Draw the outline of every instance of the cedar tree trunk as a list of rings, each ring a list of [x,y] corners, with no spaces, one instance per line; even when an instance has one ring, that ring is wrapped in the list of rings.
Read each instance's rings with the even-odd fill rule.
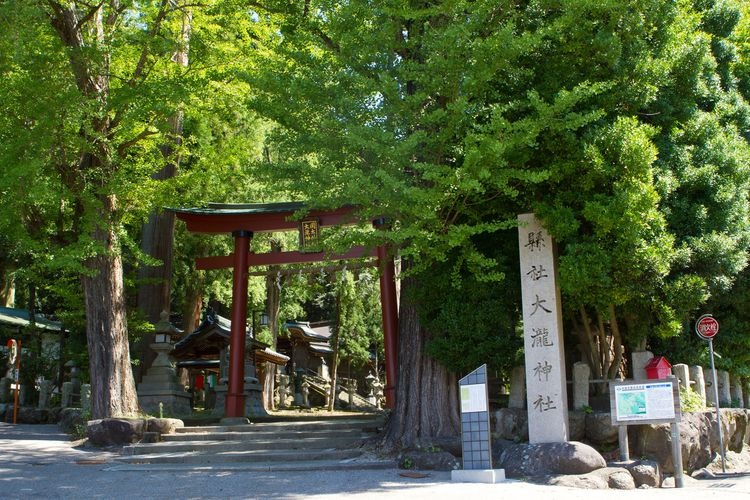
[[[119,251],[120,247],[116,234],[111,225],[105,224],[95,229],[92,235],[93,240],[102,245],[105,250],[98,255],[87,260],[85,264],[89,272],[82,279],[85,298],[90,374],[92,389],[91,393],[92,415],[93,419],[122,416],[134,416],[139,410],[136,391],[130,363],[122,263]],[[115,196],[110,196],[103,202],[103,210],[108,211],[100,220],[111,221],[111,214],[115,209]]]
[[[395,396],[396,404],[385,430],[383,442],[385,448],[411,448],[417,446],[428,446],[434,438],[458,436],[460,432],[458,389],[456,376],[425,353],[425,346],[430,336],[421,325],[416,306],[409,298],[409,290],[419,285],[416,277],[408,277],[402,280],[402,291],[399,316],[398,339],[398,377]]]

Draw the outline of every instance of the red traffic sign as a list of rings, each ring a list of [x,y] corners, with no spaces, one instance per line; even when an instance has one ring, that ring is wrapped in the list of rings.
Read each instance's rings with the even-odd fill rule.
[[[719,322],[709,314],[704,314],[696,321],[695,330],[698,336],[705,340],[712,340],[719,331]]]

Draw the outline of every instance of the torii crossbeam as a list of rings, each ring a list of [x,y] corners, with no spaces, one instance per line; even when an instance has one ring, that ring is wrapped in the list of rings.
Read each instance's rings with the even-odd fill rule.
[[[361,247],[356,247],[342,254],[332,255],[321,252],[307,252],[295,251],[258,254],[250,252],[250,242],[254,233],[301,230],[301,241],[308,236],[308,229],[317,231],[320,227],[348,225],[357,222],[354,207],[344,207],[333,210],[307,210],[303,202],[244,204],[210,204],[206,207],[174,209],[176,216],[185,222],[188,230],[192,232],[213,234],[228,233],[234,237],[234,254],[227,256],[204,257],[196,259],[196,268],[203,269],[233,268],[233,281],[228,388],[225,404],[225,417],[244,417],[244,377],[245,333],[247,326],[247,299],[249,267],[255,266],[332,261],[376,256],[380,270],[380,287],[386,371],[385,399],[387,407],[394,408],[397,371],[397,329],[398,325],[394,262],[386,246],[380,246],[374,251]],[[298,214],[305,213],[304,221],[300,222]],[[372,221],[375,226],[383,221]],[[308,221],[309,227],[303,225]]]

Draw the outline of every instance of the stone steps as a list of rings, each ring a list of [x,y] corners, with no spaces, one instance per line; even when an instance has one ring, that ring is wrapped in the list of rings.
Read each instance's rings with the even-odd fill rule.
[[[122,453],[128,455],[183,452],[190,451],[198,451],[213,452],[242,450],[251,451],[275,449],[276,450],[294,450],[305,449],[309,450],[332,449],[348,449],[355,448],[368,436],[358,435],[354,436],[320,437],[312,435],[308,437],[298,438],[255,439],[251,436],[245,436],[241,439],[225,439],[226,436],[207,435],[195,440],[165,440],[161,442],[148,444],[140,443],[124,447]]]
[[[393,466],[392,462],[365,459],[360,448],[361,443],[366,439],[375,435],[384,422],[381,417],[365,418],[320,420],[290,420],[233,425],[192,426],[176,429],[176,433],[161,436],[161,441],[156,443],[137,443],[123,448],[122,455],[114,460],[124,467],[158,466],[163,467],[175,466],[194,467],[241,467],[256,470],[317,470],[337,464],[351,468],[367,468]]]
[[[302,440],[320,438],[336,438],[342,436],[342,431],[346,437],[356,436],[359,439],[363,439],[373,434],[365,431],[355,430],[315,431],[309,430],[307,431],[294,431],[284,432],[260,431],[256,432],[242,431],[222,431],[199,433],[180,433],[165,435],[161,435],[162,441],[169,442],[199,441],[214,440],[248,441],[255,440],[266,440],[268,441],[280,439],[279,435],[291,440]]]
[[[288,462],[326,460],[339,460],[355,458],[361,455],[360,451],[355,449],[349,450],[326,449],[316,450],[299,449],[295,450],[271,451],[266,449],[254,450],[219,450],[209,447],[190,451],[125,455],[118,457],[117,462],[136,464],[143,463],[151,464],[156,463],[206,464],[242,462]]]
[[[177,434],[229,433],[228,432],[257,434],[264,433],[284,433],[297,431],[331,432],[352,431],[357,430],[370,433],[377,432],[383,424],[383,419],[379,418],[365,419],[360,418],[354,419],[320,420],[293,420],[269,422],[256,422],[247,424],[198,426],[184,427],[176,429]]]

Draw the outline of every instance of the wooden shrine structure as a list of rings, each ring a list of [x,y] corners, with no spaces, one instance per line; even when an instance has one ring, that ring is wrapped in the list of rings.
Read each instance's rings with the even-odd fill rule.
[[[303,202],[286,202],[280,203],[246,204],[222,204],[210,203],[206,207],[174,209],[175,215],[186,223],[188,231],[213,234],[231,234],[234,239],[234,251],[232,255],[196,258],[196,268],[203,270],[233,267],[233,281],[228,386],[225,404],[225,417],[244,417],[244,380],[245,334],[247,326],[247,302],[249,267],[256,266],[308,263],[323,261],[335,261],[367,257],[376,258],[380,271],[380,289],[384,340],[386,383],[384,392],[387,407],[394,407],[397,370],[397,303],[393,257],[386,246],[380,246],[373,250],[363,247],[355,247],[342,254],[330,254],[313,250],[321,228],[354,224],[357,220],[354,207],[344,207],[333,210],[308,210]],[[300,231],[300,250],[263,253],[250,252],[250,243],[254,233]],[[386,223],[382,218],[371,221],[376,228]]]

